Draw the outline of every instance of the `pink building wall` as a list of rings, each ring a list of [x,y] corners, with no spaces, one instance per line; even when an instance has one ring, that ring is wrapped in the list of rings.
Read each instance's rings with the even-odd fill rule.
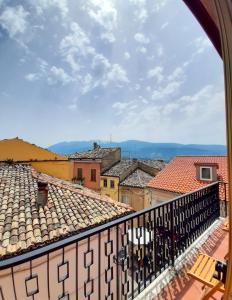
[[[107,275],[109,280],[112,272],[113,277],[110,286],[115,299],[116,290],[117,267],[113,260],[113,256],[116,255],[116,231],[114,227],[108,236],[108,231],[101,232],[101,237],[100,241],[97,234],[90,239],[88,248],[88,239],[69,245],[62,249],[52,252],[48,255],[44,255],[31,261],[31,272],[30,269],[30,261],[8,269],[0,271],[0,297],[2,292],[5,300],[12,300],[17,298],[19,300],[32,299],[32,296],[27,297],[26,290],[25,279],[34,275],[38,275],[38,284],[39,292],[34,295],[34,300],[59,299],[58,297],[63,295],[63,286],[65,293],[69,293],[69,299],[76,300],[77,292],[79,300],[89,299],[84,296],[84,290],[85,282],[88,278],[88,268],[84,267],[85,253],[90,252],[86,256],[86,264],[88,265],[91,261],[91,250],[93,250],[93,264],[89,266],[90,272],[90,279],[93,283],[93,293],[90,298],[92,300],[97,300],[105,299],[105,296],[108,295],[108,285],[105,281]],[[64,261],[69,263],[69,276],[63,283],[58,281],[58,265]],[[109,236],[112,243],[112,253],[109,260],[105,253],[105,244],[108,240]],[[27,285],[30,290],[36,289],[36,278]],[[66,267],[63,266],[60,270],[61,277],[66,274]],[[101,287],[101,295],[99,299],[99,284]],[[68,299],[68,297],[63,297],[62,300]],[[119,240],[119,250],[120,248],[120,237]],[[106,272],[107,268],[111,270]],[[118,294],[121,295],[120,289]],[[110,242],[106,245],[110,246]],[[99,270],[100,263],[100,272]]]
[[[77,172],[78,168],[82,168],[82,172],[84,180],[83,186],[88,187],[86,188],[92,189],[96,191],[100,191],[100,162],[96,162],[80,161],[74,161],[74,170],[73,177],[77,177]],[[96,169],[96,181],[91,181],[91,169]]]

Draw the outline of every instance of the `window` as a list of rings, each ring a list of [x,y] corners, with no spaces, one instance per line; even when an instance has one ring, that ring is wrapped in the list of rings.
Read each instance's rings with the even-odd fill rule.
[[[106,187],[107,187],[107,179],[104,179],[103,182],[103,186]]]
[[[83,178],[82,168],[77,168],[77,179],[79,180]]]
[[[115,186],[114,180],[110,180],[110,188],[114,188]]]
[[[125,204],[129,204],[129,199],[128,195],[122,195],[121,202]]]
[[[91,169],[91,181],[96,182],[96,169]]]
[[[203,180],[212,180],[212,167],[200,167],[200,179]]]

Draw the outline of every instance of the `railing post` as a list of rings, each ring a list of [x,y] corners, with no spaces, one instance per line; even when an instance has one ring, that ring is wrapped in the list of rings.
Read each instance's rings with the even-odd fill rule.
[[[227,183],[224,182],[224,197],[225,211],[225,217],[229,216],[228,215],[227,206]]]
[[[175,257],[174,240],[175,233],[174,232],[174,210],[173,205],[174,201],[170,203],[170,228],[171,244],[171,263],[173,267],[174,265]]]
[[[220,182],[218,182],[216,186],[216,191],[217,197],[216,202],[217,200],[217,206],[218,210],[217,215],[219,218],[221,214],[220,203],[221,199],[220,201]]]

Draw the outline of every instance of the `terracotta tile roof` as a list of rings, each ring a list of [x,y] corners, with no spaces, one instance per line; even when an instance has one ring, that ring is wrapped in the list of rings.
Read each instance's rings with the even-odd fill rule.
[[[124,186],[135,187],[142,188],[146,187],[148,183],[148,182],[154,177],[140,169],[137,169],[124,180],[120,183],[120,186]]]
[[[132,209],[127,205],[122,204],[101,196],[84,188],[80,189],[69,183],[51,177],[47,175],[37,173],[30,165],[17,164],[11,165],[3,163],[0,167],[0,258],[6,255],[10,255],[52,242],[53,241],[78,232],[87,228],[110,220],[131,212]],[[38,185],[38,178],[48,182],[48,203],[43,207],[37,205]]]
[[[227,171],[227,156],[178,156],[170,162],[159,174],[148,183],[148,187],[158,189],[171,191],[181,193],[186,193],[202,187],[210,183],[207,181],[201,181],[196,179],[196,168],[195,164],[199,163],[201,164],[214,163],[218,164],[217,174],[220,181],[228,182]]]
[[[68,155],[68,158],[73,159],[101,159],[108,155],[110,153],[118,149],[119,148],[104,148],[98,147],[98,148],[91,150],[83,152],[78,152]]]

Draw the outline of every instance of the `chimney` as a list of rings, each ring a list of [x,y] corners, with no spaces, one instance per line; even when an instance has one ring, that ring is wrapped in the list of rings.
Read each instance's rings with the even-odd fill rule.
[[[95,143],[94,141],[93,146],[94,151],[95,150],[100,148],[100,144],[99,146],[96,141]]]
[[[38,190],[37,203],[38,205],[43,207],[47,204],[48,200],[48,182],[44,181],[38,181]]]

